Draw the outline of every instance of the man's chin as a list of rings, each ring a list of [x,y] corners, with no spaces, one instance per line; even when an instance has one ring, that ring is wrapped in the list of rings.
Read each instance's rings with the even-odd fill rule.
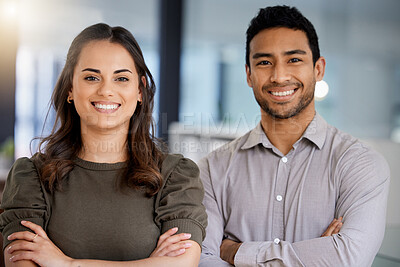
[[[309,106],[312,101],[313,98],[306,98],[301,101],[295,106],[289,109],[286,105],[286,110],[282,105],[282,109],[273,109],[266,105],[260,105],[260,102],[258,102],[263,111],[267,114],[272,118],[276,120],[284,120],[292,118],[298,115],[302,112]]]
[[[283,120],[291,118],[297,115],[300,112],[297,110],[292,110],[283,112],[275,111],[277,110],[265,109],[263,107],[263,111],[267,114],[272,118],[276,120]]]

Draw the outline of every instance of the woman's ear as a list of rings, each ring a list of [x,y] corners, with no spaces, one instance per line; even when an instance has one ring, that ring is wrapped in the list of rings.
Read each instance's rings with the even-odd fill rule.
[[[73,100],[72,87],[71,90],[68,92],[67,101],[70,105],[74,99]]]
[[[142,102],[143,99],[142,94],[142,90],[139,84],[138,91],[139,89],[138,100],[140,102]],[[143,85],[143,88],[146,88],[147,85],[146,78],[145,76],[141,76],[141,81]]]

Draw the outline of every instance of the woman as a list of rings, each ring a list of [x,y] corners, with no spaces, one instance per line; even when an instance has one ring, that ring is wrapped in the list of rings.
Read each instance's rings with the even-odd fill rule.
[[[6,263],[32,267],[35,263],[41,266],[197,266],[206,225],[206,213],[202,205],[203,189],[198,177],[198,168],[193,162],[180,156],[163,154],[153,140],[152,114],[154,91],[153,79],[144,61],[141,50],[131,33],[121,27],[110,27],[105,24],[96,24],[85,29],[74,39],[68,53],[66,63],[53,92],[52,103],[56,111],[56,121],[52,133],[41,141],[39,152],[31,158],[22,158],[17,160],[10,171],[3,197],[2,207],[5,211],[0,218],[0,225],[4,238]]]

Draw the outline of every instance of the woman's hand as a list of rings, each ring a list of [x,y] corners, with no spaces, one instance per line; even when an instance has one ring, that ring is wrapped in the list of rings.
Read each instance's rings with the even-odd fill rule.
[[[9,260],[14,262],[22,260],[30,260],[34,262],[43,267],[52,266],[68,266],[72,263],[72,259],[66,256],[48,237],[45,231],[40,226],[28,221],[21,221],[22,225],[34,231],[34,233],[28,231],[20,232],[16,232],[8,236],[8,240],[22,240],[22,242],[19,242],[8,247],[8,253],[13,255]]]
[[[150,257],[171,256],[178,256],[184,254],[186,250],[192,246],[192,243],[187,241],[191,236],[191,234],[182,233],[180,234],[174,235],[179,229],[176,227],[170,229],[160,236],[156,247],[150,256]]]

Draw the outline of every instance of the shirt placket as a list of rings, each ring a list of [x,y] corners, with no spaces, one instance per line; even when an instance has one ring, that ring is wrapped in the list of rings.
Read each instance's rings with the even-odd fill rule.
[[[275,179],[275,188],[273,204],[273,208],[274,212],[273,217],[273,225],[272,234],[273,242],[277,245],[283,240],[284,236],[284,206],[286,189],[288,180],[289,172],[289,161],[288,157],[284,156],[280,158]]]

